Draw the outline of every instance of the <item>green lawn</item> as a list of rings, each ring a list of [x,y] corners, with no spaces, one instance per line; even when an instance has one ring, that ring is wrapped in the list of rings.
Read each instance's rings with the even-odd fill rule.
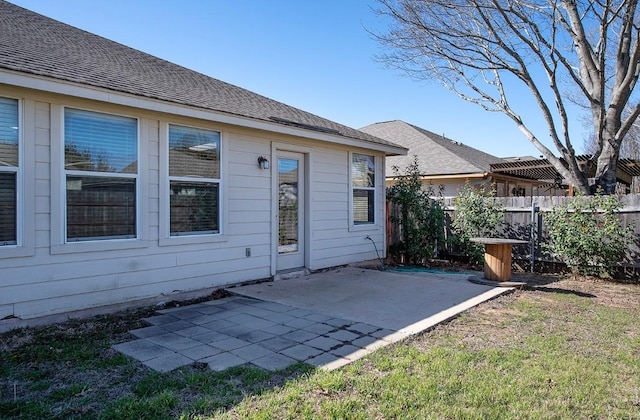
[[[563,280],[534,290],[519,291],[490,301],[431,331],[383,349],[366,358],[333,372],[316,371],[302,364],[274,374],[246,367],[215,373],[196,365],[166,374],[155,373],[109,349],[112,343],[126,340],[126,330],[136,327],[143,313],[121,314],[35,330],[25,330],[0,336],[0,418],[129,418],[144,419],[181,418],[365,418],[640,418],[640,286],[588,281]]]

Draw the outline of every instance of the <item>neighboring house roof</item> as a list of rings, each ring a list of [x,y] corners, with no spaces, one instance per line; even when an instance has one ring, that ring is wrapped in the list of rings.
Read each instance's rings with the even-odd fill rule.
[[[397,166],[402,174],[406,167],[412,163],[416,154],[418,158],[420,175],[427,176],[490,173],[490,164],[503,162],[504,160],[453,140],[399,120],[375,123],[360,129],[364,132],[396,143],[409,149],[407,156],[395,156],[386,159],[386,173],[388,177],[394,174],[393,167]]]
[[[342,137],[380,146],[376,149],[392,154],[403,153],[403,149],[389,142],[224,82],[44,16],[4,1],[0,0],[0,69],[4,69],[73,83],[206,110],[264,121],[279,126],[293,127],[307,133],[312,132]]]

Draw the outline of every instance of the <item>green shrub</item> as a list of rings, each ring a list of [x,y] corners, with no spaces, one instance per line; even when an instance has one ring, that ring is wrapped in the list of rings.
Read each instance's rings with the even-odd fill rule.
[[[406,169],[403,175],[397,166],[393,168],[396,183],[388,189],[387,196],[391,202],[397,204],[400,208],[399,216],[391,215],[390,220],[398,225],[401,231],[401,243],[394,247],[398,253],[404,253],[409,264],[421,264],[425,260],[434,256],[439,245],[443,243],[445,222],[443,205],[441,199],[434,199],[430,197],[442,197],[442,186],[436,194],[433,185],[423,186],[419,170],[418,159],[415,155],[413,161]]]
[[[493,237],[500,236],[500,229],[504,221],[504,208],[495,198],[496,194],[495,187],[487,191],[485,188],[477,189],[466,183],[454,200],[455,211],[452,226],[454,237],[453,241],[470,259],[472,263],[479,263],[483,262],[484,249],[483,245],[470,242],[469,238],[478,237]]]
[[[555,257],[566,263],[573,273],[603,277],[611,276],[614,265],[623,261],[633,240],[633,230],[631,226],[623,226],[621,221],[616,215],[622,207],[620,199],[616,196],[595,195],[586,197],[578,195],[569,200],[563,205],[554,206],[551,212],[544,214],[544,220],[549,232],[550,243],[542,246]]]

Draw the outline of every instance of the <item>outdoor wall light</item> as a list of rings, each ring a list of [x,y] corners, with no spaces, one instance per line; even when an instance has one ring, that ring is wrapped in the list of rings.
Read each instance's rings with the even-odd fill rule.
[[[258,159],[258,163],[260,168],[263,169],[268,169],[270,168],[270,164],[269,160],[265,157],[264,156],[260,156]]]

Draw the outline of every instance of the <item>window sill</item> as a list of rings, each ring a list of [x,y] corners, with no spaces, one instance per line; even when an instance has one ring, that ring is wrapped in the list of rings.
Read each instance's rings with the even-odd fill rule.
[[[115,240],[87,241],[71,242],[59,245],[51,245],[51,255],[90,252],[112,251],[116,250],[137,249],[146,248],[150,245],[147,240],[131,239]]]
[[[366,224],[350,225],[349,230],[350,231],[360,232],[361,231],[375,231],[379,230],[379,226],[377,224],[373,223],[371,224]]]
[[[192,235],[172,236],[167,238],[163,238],[159,239],[159,246],[180,246],[187,245],[196,244],[219,243],[228,241],[228,236],[221,234],[209,234],[205,235]]]

